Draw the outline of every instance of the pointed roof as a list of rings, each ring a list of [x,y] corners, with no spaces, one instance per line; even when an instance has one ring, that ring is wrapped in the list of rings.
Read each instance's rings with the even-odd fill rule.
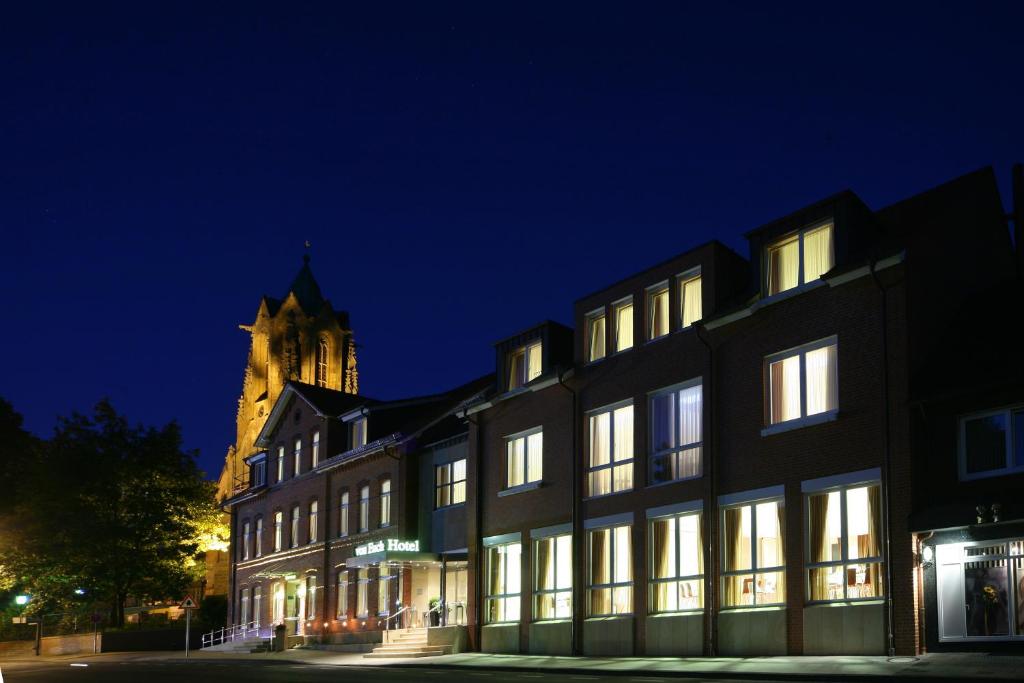
[[[303,257],[303,265],[291,284],[289,292],[294,294],[303,310],[309,314],[317,314],[325,301],[309,266],[310,257],[306,253]]]

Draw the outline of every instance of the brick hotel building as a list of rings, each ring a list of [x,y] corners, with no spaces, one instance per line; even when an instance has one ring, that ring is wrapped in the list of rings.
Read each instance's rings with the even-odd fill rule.
[[[1024,372],[1017,326],[1023,312],[1020,167],[1013,179],[1015,218],[1004,210],[994,172],[985,168],[885,208],[873,209],[847,190],[748,232],[748,259],[717,242],[704,244],[575,301],[572,329],[549,320],[496,343],[494,373],[439,395],[386,403],[363,397],[331,368],[354,372],[354,356],[339,356],[348,327],[319,347],[316,323],[299,326],[296,349],[314,349],[310,370],[287,375],[249,443],[235,444],[245,466],[225,503],[232,520],[230,621],[263,630],[283,622],[292,640],[368,648],[389,628],[425,625],[443,647],[501,653],[676,656],[804,654],[911,654],[925,650],[1019,649],[1024,642]],[[312,320],[341,320],[301,273],[289,295]]]

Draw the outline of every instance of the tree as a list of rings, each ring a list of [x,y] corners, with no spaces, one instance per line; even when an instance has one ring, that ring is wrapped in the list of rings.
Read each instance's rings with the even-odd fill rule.
[[[14,509],[4,515],[10,540],[0,548],[0,564],[8,567],[40,607],[65,607],[77,588],[104,600],[111,606],[111,623],[123,626],[125,602],[128,594],[141,599],[177,597],[196,577],[195,557],[225,536],[214,499],[215,485],[205,480],[196,463],[196,453],[183,451],[180,428],[174,421],[161,428],[129,426],[108,401],[100,401],[91,417],[75,414],[59,421],[53,437],[43,445],[25,468]]]

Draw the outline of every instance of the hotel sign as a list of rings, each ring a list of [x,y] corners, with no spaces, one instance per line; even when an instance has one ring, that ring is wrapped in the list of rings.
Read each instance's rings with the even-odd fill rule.
[[[419,552],[420,546],[418,540],[409,541],[396,539],[387,539],[385,540],[368,542],[355,548],[355,556],[359,557],[371,554],[385,552]]]

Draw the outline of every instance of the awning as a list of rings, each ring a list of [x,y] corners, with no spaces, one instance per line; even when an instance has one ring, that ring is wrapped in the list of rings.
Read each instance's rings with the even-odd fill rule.
[[[361,568],[386,564],[398,564],[422,562],[441,562],[441,556],[434,553],[399,551],[384,551],[350,557],[343,562],[347,568]]]

